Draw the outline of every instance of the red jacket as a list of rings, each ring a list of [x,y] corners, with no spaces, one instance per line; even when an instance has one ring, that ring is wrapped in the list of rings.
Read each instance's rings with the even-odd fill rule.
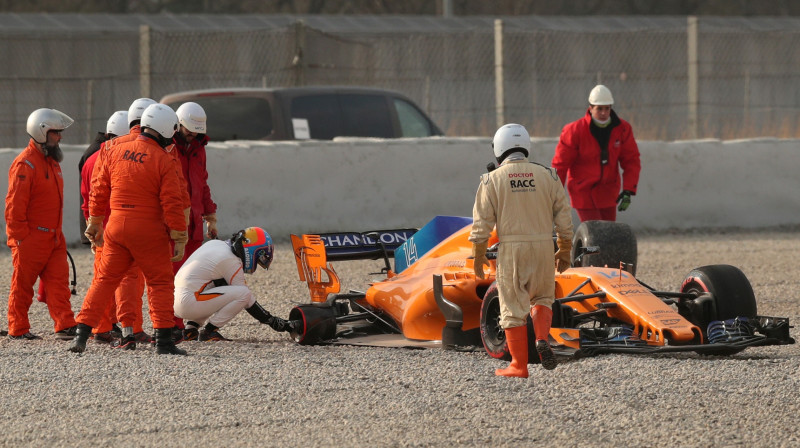
[[[60,166],[54,159],[46,157],[35,145],[31,138],[28,145],[12,162],[9,172],[9,185],[5,203],[6,232],[9,246],[16,245],[16,240],[23,241],[33,230],[53,233],[58,236],[62,231],[63,207],[63,178]]]
[[[189,143],[177,136],[173,139],[182,167],[182,173],[186,183],[186,187],[191,203],[190,219],[188,229],[189,239],[202,241],[204,237],[204,229],[202,216],[217,212],[217,206],[211,197],[210,188],[208,184],[208,174],[206,166],[206,154],[205,147],[209,140],[205,134],[201,140],[195,139]]]
[[[617,117],[612,109],[612,120],[620,122],[611,130],[608,147],[608,164],[601,165],[601,148],[590,130],[591,116],[588,110],[583,118],[564,126],[552,163],[562,182],[566,184],[572,207],[578,209],[596,209],[614,207],[619,193],[624,189],[636,194],[640,171],[640,154],[629,123]],[[620,166],[623,172],[621,179],[619,170]]]

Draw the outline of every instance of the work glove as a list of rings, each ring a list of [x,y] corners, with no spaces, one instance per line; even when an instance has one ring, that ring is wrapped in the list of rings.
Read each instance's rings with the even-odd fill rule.
[[[170,230],[170,237],[174,242],[173,255],[171,259],[172,262],[177,262],[182,260],[184,256],[185,250],[185,246],[188,240],[188,232],[184,230],[185,231]]]
[[[187,227],[189,226],[190,221],[191,207],[188,207],[183,210],[185,218],[185,222]]]
[[[555,255],[556,270],[560,273],[564,272],[567,269],[571,267],[571,258],[572,242],[570,239],[558,237],[557,240],[557,245],[558,249]]]
[[[104,216],[90,216],[87,221],[87,225],[84,234],[91,244],[92,253],[95,253],[97,247],[102,247],[103,243],[103,226]]]
[[[488,241],[480,243],[474,243],[473,246],[472,254],[474,258],[474,272],[476,276],[480,279],[485,279],[484,266],[490,266],[486,253],[488,245]]]
[[[207,215],[203,216],[207,226],[207,230],[206,234],[209,239],[216,239],[218,234],[217,227],[217,220],[215,212]]]
[[[619,205],[618,207],[618,211],[626,211],[629,206],[631,202],[631,196],[635,194],[628,190],[623,190],[619,195],[616,201]]]

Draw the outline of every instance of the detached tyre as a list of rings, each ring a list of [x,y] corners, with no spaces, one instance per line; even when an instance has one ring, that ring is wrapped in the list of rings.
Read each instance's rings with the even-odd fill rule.
[[[638,248],[636,238],[631,228],[626,224],[617,222],[596,220],[583,222],[578,226],[573,239],[573,247],[572,254],[573,266],[588,266],[618,268],[621,261],[627,264],[626,270],[635,276],[638,259]],[[599,253],[595,254],[584,255],[580,262],[576,261],[583,247],[599,246]]]
[[[750,282],[742,271],[736,267],[729,265],[709,265],[693,269],[682,282],[680,292],[691,293],[702,295],[679,311],[686,318],[706,332],[709,323],[715,321],[733,319],[737,317],[746,317],[753,320],[757,315],[757,303]]]

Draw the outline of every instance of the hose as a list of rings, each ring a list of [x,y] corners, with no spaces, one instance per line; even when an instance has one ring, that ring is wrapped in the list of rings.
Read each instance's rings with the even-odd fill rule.
[[[76,284],[77,284],[76,279],[77,281],[76,268],[75,263],[73,258],[69,251],[67,251],[67,255],[72,269],[72,279],[70,283],[71,287],[71,294],[73,295],[77,295]]]

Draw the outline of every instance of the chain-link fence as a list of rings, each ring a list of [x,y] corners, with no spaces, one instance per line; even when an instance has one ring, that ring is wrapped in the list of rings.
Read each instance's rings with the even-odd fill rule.
[[[411,18],[383,18],[371,28],[366,18],[351,28],[346,16],[331,16],[315,21],[281,18],[279,25],[242,27],[222,20],[212,29],[193,29],[189,15],[183,27],[151,25],[88,31],[80,25],[52,31],[0,28],[0,140],[0,147],[22,147],[27,141],[25,122],[30,112],[42,106],[62,110],[77,120],[73,130],[64,134],[64,143],[88,143],[95,132],[103,130],[108,116],[140,96],[159,97],[176,91],[226,87],[276,87],[300,85],[359,85],[397,90],[417,102],[449,136],[491,135],[500,121],[524,123],[534,136],[557,137],[563,125],[584,115],[589,90],[597,83],[606,84],[615,95],[617,114],[631,122],[638,140],[671,140],[691,138],[731,139],[764,136],[797,139],[800,107],[800,19],[778,18],[515,17],[498,21],[488,18],[425,19],[425,28]]]

